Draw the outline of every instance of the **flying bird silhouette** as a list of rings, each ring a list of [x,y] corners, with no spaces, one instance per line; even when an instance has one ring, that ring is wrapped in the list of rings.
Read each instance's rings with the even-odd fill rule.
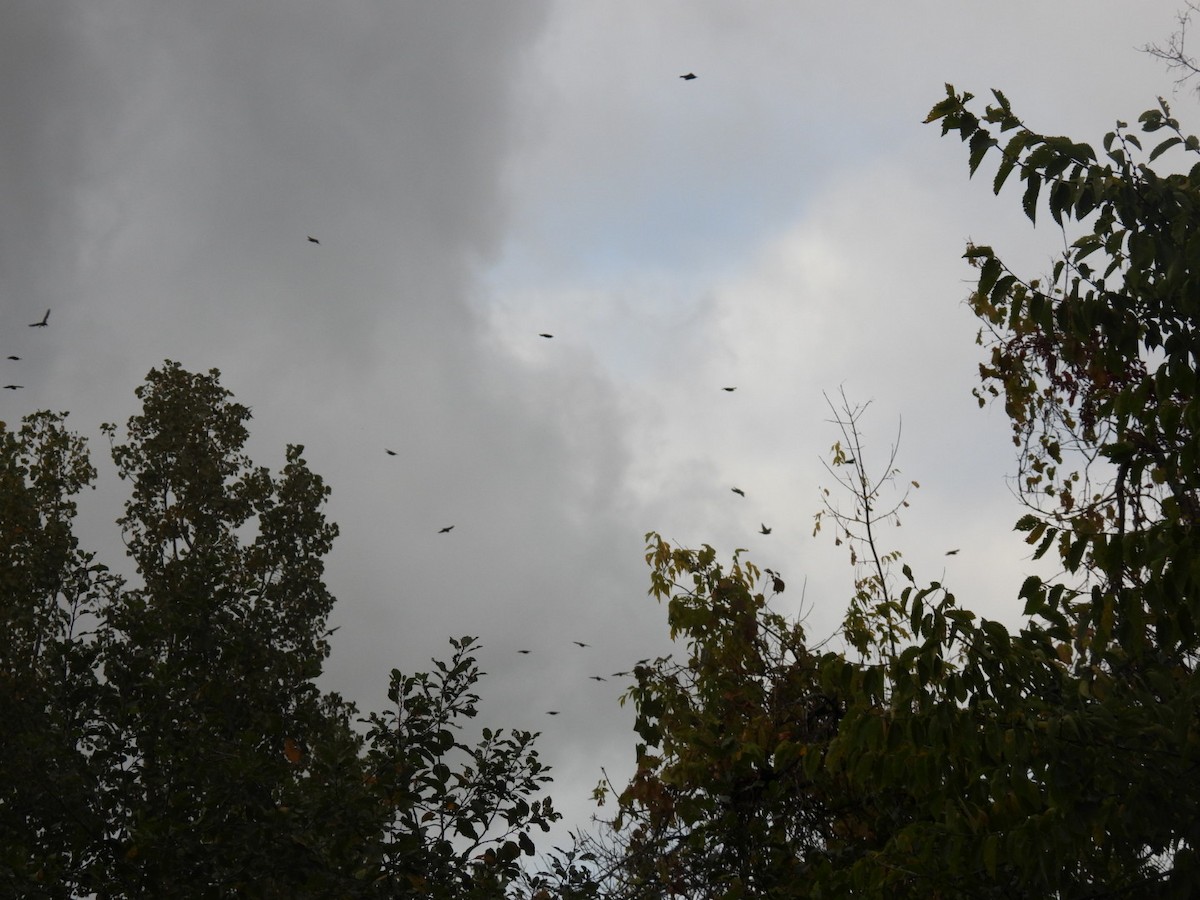
[[[387,455],[392,456],[396,456],[397,452],[392,450],[388,448],[384,448]]]
[[[760,534],[768,535],[772,533],[772,529],[768,527],[761,523],[761,527]]]
[[[528,655],[533,651],[526,649],[522,649],[517,651],[520,654]]]
[[[745,492],[741,489],[737,487],[734,487],[730,489],[736,494],[740,496],[745,497]]]
[[[553,334],[547,333],[540,333],[539,336],[543,338],[549,339],[553,338]]]
[[[560,712],[556,710],[552,711],[547,711],[546,714],[552,716],[556,716],[560,714]]]
[[[722,390],[728,392],[732,392],[736,391],[737,387],[723,387]]]
[[[46,327],[48,324],[48,317],[50,313],[50,309],[47,309],[43,317],[40,321],[34,323],[30,323],[28,327]]]
[[[690,81],[695,79],[698,77],[693,73],[689,72],[689,73],[679,76],[681,79]]]
[[[592,645],[582,642],[578,641],[573,641],[573,643],[582,648],[586,648]]]
[[[9,355],[6,359],[13,360],[21,360],[22,358],[18,356],[13,355]]]
[[[607,679],[601,676],[594,675],[588,677],[591,679],[600,682],[607,681]]]
[[[441,528],[438,533],[440,534],[449,532],[456,526],[451,525]]]
[[[309,242],[320,245],[320,241],[316,238],[310,235],[306,237]]]
[[[9,384],[4,386],[4,389],[11,390],[23,389],[24,386],[22,385]]]
[[[960,549],[952,549],[954,550],[947,551],[945,555],[949,556],[958,554],[960,551]]]

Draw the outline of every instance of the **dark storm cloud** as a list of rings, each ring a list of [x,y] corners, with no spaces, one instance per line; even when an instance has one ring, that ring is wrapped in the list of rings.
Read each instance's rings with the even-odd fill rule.
[[[132,390],[150,367],[171,356],[193,369],[221,368],[224,383],[254,410],[251,451],[260,463],[278,466],[284,442],[303,442],[309,462],[333,488],[329,512],[343,531],[328,565],[338,631],[326,682],[368,708],[382,701],[389,668],[424,668],[451,635],[478,634],[485,642],[492,724],[542,729],[547,722],[524,715],[534,705],[565,710],[544,748],[551,759],[579,740],[582,723],[624,742],[628,728],[610,726],[618,712],[607,694],[596,716],[586,662],[560,652],[571,638],[594,644],[601,668],[615,670],[648,651],[619,624],[632,607],[646,611],[640,555],[644,516],[631,515],[621,490],[628,453],[619,406],[573,335],[537,343],[560,354],[529,371],[488,335],[478,275],[497,251],[508,213],[501,175],[520,142],[513,129],[513,93],[544,13],[542,4],[314,3],[166,3],[132,0],[62,8],[24,7],[23,34],[5,31],[9,43],[30,45],[11,66],[15,90],[2,99],[22,129],[5,157],[5,228],[24,242],[1,274],[7,299],[17,284],[31,286],[29,321],[55,307],[30,379],[28,407],[71,408],[75,426],[92,433],[98,420],[122,420],[133,410]],[[112,481],[84,503],[85,541],[119,565],[121,546],[106,525],[119,511],[122,486]],[[540,662],[522,669],[508,664],[520,642],[536,649]]]
[[[507,93],[523,47],[539,24],[540,3],[481,5],[456,12],[424,3],[109,3],[67,6],[19,3],[4,32],[4,146],[3,284],[8,304],[78,306],[89,327],[120,331],[126,351],[145,343],[149,362],[174,349],[203,349],[206,340],[233,358],[243,333],[295,336],[305,350],[304,330],[319,330],[325,347],[352,364],[364,363],[363,342],[397,303],[409,310],[409,335],[448,319],[467,320],[461,300],[475,267],[493,251],[503,219],[495,174],[510,149]],[[319,258],[305,241],[308,233],[320,237]]]
[[[0,31],[0,107],[0,203],[6,212],[0,218],[0,289],[4,314],[20,316],[58,302],[67,279],[55,249],[71,242],[77,192],[88,174],[88,138],[103,118],[102,110],[114,101],[112,89],[96,78],[97,66],[78,27],[80,16],[67,15],[53,5],[19,1],[5,7],[5,26]],[[6,332],[12,321],[5,321],[2,326]]]

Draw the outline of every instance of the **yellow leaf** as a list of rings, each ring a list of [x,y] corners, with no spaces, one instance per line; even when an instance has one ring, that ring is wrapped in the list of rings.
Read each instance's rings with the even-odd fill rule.
[[[284,738],[284,747],[283,752],[288,761],[293,764],[298,764],[301,760],[303,755],[302,750],[298,742],[290,737]]]

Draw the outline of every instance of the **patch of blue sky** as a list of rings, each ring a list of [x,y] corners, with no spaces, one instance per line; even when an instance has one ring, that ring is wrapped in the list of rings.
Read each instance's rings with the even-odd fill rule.
[[[595,177],[551,197],[543,194],[534,208],[526,207],[519,216],[520,223],[490,274],[490,281],[511,285],[567,281],[573,288],[615,287],[648,275],[659,279],[668,274],[680,283],[709,284],[734,273],[767,242],[796,225],[805,216],[811,199],[821,194],[829,177],[826,161],[815,162],[797,150],[795,154],[775,152],[776,159],[751,158],[738,167],[689,163],[686,168],[627,173],[626,179]],[[861,160],[869,165],[870,151]]]

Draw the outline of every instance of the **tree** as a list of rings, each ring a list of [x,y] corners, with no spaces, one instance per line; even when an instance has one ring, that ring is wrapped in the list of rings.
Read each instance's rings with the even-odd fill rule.
[[[159,897],[204,888],[223,894],[251,893],[273,895],[347,889],[358,848],[376,827],[357,754],[360,741],[351,728],[353,709],[335,696],[322,696],[314,683],[329,652],[326,621],[334,600],[322,582],[323,560],[337,532],[320,511],[329,490],[306,466],[299,446],[289,447],[280,477],[252,464],[243,451],[250,412],[218,384],[217,373],[192,374],[169,362],[136,391],[144,410],[127,423],[128,440],[112,447],[118,473],[133,489],[119,524],[141,584],[124,589],[106,611],[99,655],[109,690],[103,718],[111,727],[110,758],[128,761],[110,774],[108,789],[119,800],[110,811],[110,881]],[[253,541],[242,539],[256,525]]]
[[[826,507],[819,516],[835,520],[839,543],[849,543],[852,565],[866,564],[847,611],[842,636],[860,653],[862,663],[808,645],[803,625],[772,610],[770,602],[787,588],[780,572],[759,569],[738,550],[726,567],[710,545],[696,550],[672,547],[654,532],[646,536],[652,596],[666,604],[671,637],[685,646],[684,659],[643,660],[633,671],[636,682],[622,699],[636,707],[637,769],[623,789],[602,781],[596,792],[600,801],[615,793],[618,811],[598,832],[580,837],[575,857],[590,865],[592,895],[571,884],[579,896],[724,898],[819,896],[832,874],[880,851],[892,833],[911,820],[920,804],[904,784],[858,789],[856,767],[872,761],[862,756],[839,764],[837,739],[851,704],[865,705],[867,727],[883,727],[887,688],[884,663],[908,635],[898,617],[904,609],[893,593],[890,571],[900,554],[880,552],[874,540],[881,522],[893,520],[906,499],[883,505],[884,488],[896,478],[895,450],[880,478],[868,478],[859,423],[864,407],[845,406],[834,414],[843,436],[832,448],[831,471],[856,499],[852,512],[842,512],[826,491]]]
[[[980,119],[968,108],[972,96],[950,89],[928,118],[969,143],[972,174],[989,153],[1000,157],[993,186],[997,193],[1014,171],[1024,183],[1023,207],[1033,222],[1042,191],[1055,224],[1080,228],[1047,280],[1019,278],[989,247],[969,247],[966,256],[980,268],[972,303],[990,338],[990,360],[980,368],[985,392],[1003,398],[1022,460],[1020,487],[1032,510],[1016,524],[1041,556],[1056,549],[1067,579],[1049,585],[1032,577],[1021,590],[1031,622],[1019,641],[1025,685],[1037,678],[1045,690],[1034,700],[1037,761],[1050,766],[1037,785],[1044,819],[1062,818],[1049,829],[1029,828],[1042,846],[1073,849],[1072,862],[1052,884],[1062,892],[1131,890],[1178,896],[1194,895],[1198,884],[1196,803],[1191,777],[1200,761],[1196,671],[1200,478],[1198,459],[1200,332],[1200,167],[1161,174],[1150,165],[1173,150],[1200,153],[1200,139],[1183,133],[1165,101],[1138,117],[1142,133],[1166,135],[1147,154],[1123,122],[1104,139],[1102,160],[1090,146],[1028,130],[999,91]],[[1016,859],[1022,850],[1010,831],[1006,855]],[[1053,687],[1063,694],[1048,711],[1036,709],[1054,696]]]
[[[375,881],[383,896],[427,896],[437,898],[500,898],[523,873],[518,860],[535,854],[531,828],[547,831],[559,817],[549,797],[531,800],[551,778],[534,748],[535,733],[483,728],[477,745],[466,745],[458,737],[461,719],[476,716],[479,697],[473,692],[482,675],[470,653],[478,646],[472,637],[450,641],[456,651],[448,662],[434,660],[434,672],[407,676],[393,670],[388,696],[393,708],[370,716],[366,761],[373,790],[388,814],[377,843],[382,868]]]
[[[97,752],[104,733],[95,714],[102,689],[95,672],[97,649],[87,633],[95,627],[99,608],[110,596],[116,582],[92,556],[81,551],[71,529],[76,507],[72,498],[95,477],[80,440],[64,429],[62,416],[41,413],[29,416],[18,431],[0,430],[0,613],[5,638],[0,643],[0,729],[0,817],[0,892],[13,897],[35,889],[41,896],[70,897],[82,894],[86,880],[81,869],[95,861],[94,838],[103,831],[104,817]]]
[[[781,576],[743,561],[738,550],[728,568],[719,564],[711,546],[695,551],[671,547],[653,532],[647,536],[653,596],[666,601],[672,638],[687,641],[686,662],[665,658],[643,663],[635,669],[636,683],[625,696],[637,709],[638,765],[632,780],[618,795],[618,811],[610,826],[616,836],[616,852],[593,854],[608,859],[607,896],[709,898],[807,896],[818,871],[834,860],[844,861],[872,851],[890,817],[906,815],[903,797],[861,794],[823,762],[846,714],[846,696],[882,690],[879,668],[856,667],[846,685],[823,679],[821,655],[806,646],[803,627],[770,610],[769,599],[786,589]]]
[[[169,361],[136,390],[144,410],[129,420],[122,443],[115,426],[106,426],[119,476],[132,486],[119,526],[138,574],[127,584],[81,550],[72,532],[73,496],[96,477],[81,439],[64,430],[61,416],[31,415],[17,434],[0,430],[0,549],[6,641],[0,651],[0,709],[8,726],[0,739],[0,882],[8,896],[499,897],[518,872],[517,857],[534,853],[530,828],[546,829],[558,817],[548,798],[536,798],[549,779],[533,748],[536,735],[485,729],[474,746],[453,734],[476,711],[474,638],[456,639],[450,663],[435,661],[436,675],[391,674],[391,711],[360,720],[354,706],[315,685],[329,651],[327,622],[334,600],[323,581],[323,561],[338,530],[322,513],[329,490],[292,445],[279,475],[253,465],[244,452],[249,414],[219,382],[219,373],[195,374]]]

